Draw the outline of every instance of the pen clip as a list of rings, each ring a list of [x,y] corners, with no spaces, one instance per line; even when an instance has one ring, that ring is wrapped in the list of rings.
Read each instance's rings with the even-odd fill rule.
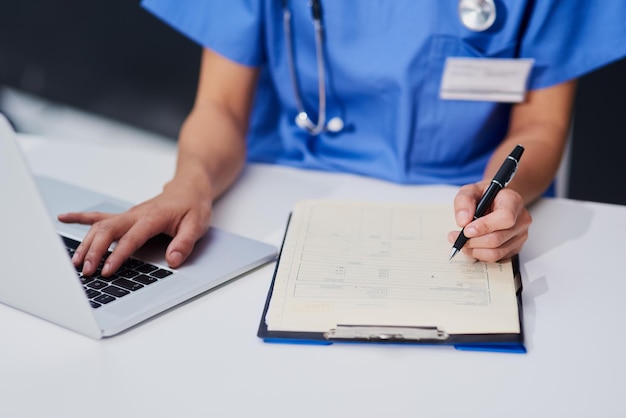
[[[508,156],[507,159],[509,159],[514,162],[514,167],[508,179],[504,182],[504,186],[502,187],[506,187],[508,185],[515,175],[518,169],[518,164],[519,166],[518,160],[517,160],[511,156]]]
[[[514,166],[510,173],[509,177],[504,183],[504,188],[508,185],[515,175],[517,171],[521,157],[525,149],[522,145],[518,144],[509,155],[503,164],[503,169],[507,164],[511,160]]]

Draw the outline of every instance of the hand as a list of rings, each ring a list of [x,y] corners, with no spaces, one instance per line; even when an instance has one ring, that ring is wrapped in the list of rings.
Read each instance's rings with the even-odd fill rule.
[[[93,274],[111,244],[117,240],[117,245],[105,262],[102,271],[103,277],[115,273],[122,263],[151,238],[161,233],[165,233],[173,238],[166,250],[166,260],[171,268],[175,268],[181,265],[191,253],[196,242],[208,230],[211,216],[211,199],[207,197],[206,189],[190,187],[188,183],[182,186],[174,180],[168,183],[161,194],[120,214],[112,214],[97,212],[71,213],[59,215],[59,220],[68,223],[76,223],[92,225],[82,242],[75,251],[72,261],[76,266],[83,265],[83,274],[88,275]]]
[[[488,185],[487,181],[463,186],[459,191],[454,201],[455,218],[458,225],[465,228],[464,233],[468,240],[461,251],[467,255],[481,261],[492,262],[511,257],[519,252],[528,237],[528,233],[532,218],[525,206],[522,197],[515,191],[509,188],[502,189],[495,197],[490,213],[473,221],[473,218],[477,204]],[[448,240],[453,244],[460,232],[454,231],[448,234]]]

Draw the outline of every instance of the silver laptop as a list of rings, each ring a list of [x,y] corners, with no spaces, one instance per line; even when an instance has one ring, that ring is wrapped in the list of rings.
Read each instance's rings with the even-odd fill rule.
[[[111,212],[119,212],[131,207],[128,203],[49,178],[33,176],[18,146],[15,133],[6,119],[0,114],[0,229],[1,245],[0,302],[96,339],[115,335],[189,299],[244,274],[257,267],[275,259],[277,252],[273,246],[212,227],[197,244],[190,258],[181,268],[174,270],[168,268],[164,258],[166,239],[155,238],[145,246],[119,270],[117,275],[107,279],[97,276],[83,277],[70,261],[70,253],[87,231],[89,227],[63,224],[56,219],[57,214],[72,211],[95,210]]]

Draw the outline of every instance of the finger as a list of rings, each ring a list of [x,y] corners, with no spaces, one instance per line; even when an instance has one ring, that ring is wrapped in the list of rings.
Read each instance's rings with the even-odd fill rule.
[[[516,218],[525,208],[524,202],[520,194],[515,191],[511,189],[503,189],[495,197],[492,210],[493,212],[508,211],[514,214]]]
[[[447,238],[449,242],[449,243],[453,244],[457,241],[456,240],[460,234],[460,231],[456,230],[458,231],[450,231],[448,234]]]
[[[496,249],[504,245],[521,232],[515,228],[510,229],[501,230],[488,233],[488,234],[472,238],[467,241],[465,247],[473,249]]]
[[[505,230],[498,231],[479,237],[470,239],[464,249],[466,253],[478,259],[489,261],[494,261],[510,257],[520,251],[528,237],[529,231],[529,227],[532,221],[532,217],[525,208],[519,214],[515,227]]]
[[[466,245],[463,249],[463,253],[468,256],[484,262],[495,262],[512,257],[514,255],[519,253],[528,237],[527,231],[526,233],[515,235],[513,238],[497,248],[486,248],[482,247],[478,248],[473,248]]]
[[[91,225],[95,223],[109,218],[115,215],[114,214],[99,212],[72,212],[70,213],[59,214],[57,217],[61,222],[68,223],[75,223],[87,225]]]
[[[454,200],[454,210],[456,223],[462,228],[472,221],[475,211],[477,203],[482,194],[482,188],[477,184],[469,184],[471,185],[466,185],[460,188]]]
[[[119,222],[122,218],[118,218],[118,223],[107,221],[98,222],[90,229],[88,240],[83,240],[81,251],[84,253],[83,270],[83,275],[91,275],[95,273],[101,262],[104,256],[113,242],[116,241],[126,228],[124,224]]]
[[[180,224],[176,234],[173,238],[166,251],[166,260],[171,268],[178,268],[189,256],[193,250],[195,243],[207,232],[209,225],[209,220],[203,221],[192,215],[188,215],[183,218]]]
[[[93,238],[94,233],[93,229],[90,229],[75,250],[74,254],[72,258],[72,263],[77,267],[78,267],[84,264],[84,257],[86,252],[90,245]]]
[[[106,260],[102,270],[102,275],[106,277],[112,274],[119,269],[124,262],[151,238],[160,233],[164,227],[164,221],[154,218],[147,217],[137,222],[116,237],[118,241],[114,249]]]
[[[519,216],[525,209],[521,196],[517,193],[511,190],[502,190],[495,199],[492,212],[469,223],[464,230],[464,234],[469,238],[474,238],[481,237],[496,231],[501,231],[511,229],[517,225]],[[506,240],[511,236],[501,238]],[[523,225],[518,226],[523,228]]]
[[[68,223],[77,223],[87,225],[91,225],[114,216],[114,214],[98,212],[71,212],[71,213],[58,214],[58,218],[61,222]],[[84,267],[85,256],[90,247],[95,235],[95,229],[91,228],[84,237],[79,245],[76,249],[72,258],[72,263],[77,267],[82,265]],[[90,261],[87,267],[87,271],[93,272],[94,269]]]
[[[515,241],[511,241],[518,236],[511,230],[504,231],[499,231],[475,238],[469,239],[463,247],[463,251],[466,255],[477,258],[474,254],[484,252],[482,260],[486,257],[493,259],[500,253],[506,253],[510,252],[508,247]],[[448,235],[448,241],[453,244],[461,231],[451,231]],[[490,256],[489,254],[490,250],[494,253]],[[523,239],[523,242],[527,239]]]

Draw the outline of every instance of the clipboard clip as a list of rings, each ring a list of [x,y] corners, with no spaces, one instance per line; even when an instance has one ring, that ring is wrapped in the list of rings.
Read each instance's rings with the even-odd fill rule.
[[[324,334],[324,338],[329,339],[368,340],[375,341],[409,341],[432,340],[446,340],[449,336],[446,332],[435,327],[413,327],[391,326],[350,325],[338,325]]]

